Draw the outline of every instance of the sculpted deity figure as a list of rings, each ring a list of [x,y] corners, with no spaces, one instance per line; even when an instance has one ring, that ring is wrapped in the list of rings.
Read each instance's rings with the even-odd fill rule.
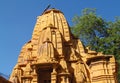
[[[90,71],[87,65],[81,60],[79,60],[76,64],[75,71],[76,83],[87,83],[85,82],[90,83]]]

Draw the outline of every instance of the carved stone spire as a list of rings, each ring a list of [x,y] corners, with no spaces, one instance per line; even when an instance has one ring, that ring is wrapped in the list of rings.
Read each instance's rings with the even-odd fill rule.
[[[95,52],[85,48],[80,40],[72,35],[70,31],[70,28],[65,18],[63,13],[61,11],[54,9],[49,9],[42,13],[43,14],[37,17],[37,21],[34,28],[31,40],[24,45],[22,49],[18,58],[18,61],[10,77],[10,79],[17,79],[17,82],[24,83],[109,83],[117,83],[116,76],[116,65],[115,60],[113,55],[105,56],[104,54]],[[17,78],[14,77],[16,76]]]

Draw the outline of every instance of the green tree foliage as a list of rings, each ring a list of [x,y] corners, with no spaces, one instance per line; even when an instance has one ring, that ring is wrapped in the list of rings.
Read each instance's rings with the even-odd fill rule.
[[[106,49],[104,49],[104,53],[107,54],[113,54],[115,57],[117,61],[119,69],[118,70],[118,77],[119,83],[120,83],[120,19],[118,18],[114,21],[116,22],[111,22],[108,24],[109,28],[107,29],[108,37],[104,38],[106,42],[107,46],[106,45]]]
[[[89,46],[93,49],[95,50],[97,49],[96,46],[97,46],[99,41],[98,42],[99,38],[103,37],[107,35],[106,32],[106,23],[102,18],[97,16],[96,14],[96,10],[94,9],[84,9],[82,13],[82,16],[75,16],[73,19],[74,24],[75,24],[73,28],[72,26],[72,31],[74,35],[80,38],[85,45],[85,46]]]
[[[82,11],[82,15],[78,16],[75,16],[73,19],[74,25],[75,26],[71,27],[72,32],[75,36],[80,38],[83,43],[86,47],[89,46],[91,50],[94,50],[98,52],[103,52],[105,54],[111,54],[115,56],[116,60],[117,61],[119,66],[120,66],[120,19],[117,17],[115,21],[113,22],[110,21],[110,22],[105,21],[103,18],[97,15],[96,14],[96,10],[94,9],[87,8]],[[120,83],[120,69],[118,69],[118,79]]]

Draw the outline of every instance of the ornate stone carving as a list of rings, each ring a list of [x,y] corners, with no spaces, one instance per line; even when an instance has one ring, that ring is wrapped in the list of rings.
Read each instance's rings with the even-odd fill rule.
[[[22,49],[18,58],[18,62],[13,70],[13,71],[10,77],[10,81],[12,79],[17,80],[15,79],[19,80],[14,82],[27,83],[44,83],[48,82],[55,83],[109,83],[117,83],[116,74],[116,63],[113,55],[104,55],[104,54],[89,50],[89,48],[86,49],[82,44],[80,40],[72,35],[70,31],[70,28],[62,12],[58,10],[54,9],[50,9],[50,10],[45,11],[42,15],[38,16],[37,21],[35,25],[31,40],[24,45]]]

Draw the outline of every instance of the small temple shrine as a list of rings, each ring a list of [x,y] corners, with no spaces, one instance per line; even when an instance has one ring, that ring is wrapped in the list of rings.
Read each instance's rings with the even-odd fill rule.
[[[84,47],[79,38],[75,38],[72,34],[70,30],[70,28],[62,12],[56,9],[49,9],[45,11],[41,15],[37,17],[37,21],[34,28],[33,32],[32,37],[22,48],[16,64],[12,72],[9,80],[13,83],[117,83],[116,61],[113,55],[105,55],[101,53],[93,51],[89,49]]]

